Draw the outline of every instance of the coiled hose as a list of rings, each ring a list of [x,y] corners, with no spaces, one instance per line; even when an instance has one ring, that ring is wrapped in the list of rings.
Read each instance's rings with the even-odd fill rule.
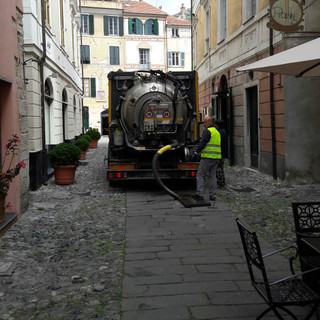
[[[169,150],[178,146],[175,142],[174,144],[168,145],[167,145],[163,147],[157,151],[153,158],[152,163],[153,174],[156,181],[160,187],[164,189],[167,193],[175,199],[181,202],[181,197],[179,196],[171,190],[166,186],[163,183],[158,174],[157,167],[157,160],[160,155]]]

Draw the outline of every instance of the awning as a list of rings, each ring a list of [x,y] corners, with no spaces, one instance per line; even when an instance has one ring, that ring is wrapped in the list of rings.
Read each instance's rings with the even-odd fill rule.
[[[289,49],[282,52],[250,64],[244,66],[236,69],[238,71],[254,71],[278,73],[282,74],[291,75],[297,77],[315,77],[320,76],[320,38],[310,41],[295,47]]]

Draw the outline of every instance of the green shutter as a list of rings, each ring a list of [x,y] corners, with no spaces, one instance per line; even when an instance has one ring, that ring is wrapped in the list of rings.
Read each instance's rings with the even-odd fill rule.
[[[132,20],[134,19],[130,18],[128,20],[128,27],[129,31],[128,29],[130,35],[131,33],[132,35]]]
[[[119,36],[123,36],[124,34],[123,21],[123,17],[119,17]]]
[[[89,15],[89,34],[92,35],[94,34],[94,17],[93,15]]]
[[[142,36],[143,32],[143,25],[141,20],[136,18],[136,34],[141,34]]]
[[[120,65],[119,49],[119,47],[115,47],[115,63],[116,65]]]
[[[108,17],[106,16],[104,16],[104,35],[109,35],[108,21]]]
[[[155,35],[159,35],[159,32],[158,19],[154,19],[155,31]]]
[[[90,63],[90,49],[89,45],[84,45],[84,60],[86,63]]]
[[[96,80],[95,78],[91,78],[91,97],[96,97]]]

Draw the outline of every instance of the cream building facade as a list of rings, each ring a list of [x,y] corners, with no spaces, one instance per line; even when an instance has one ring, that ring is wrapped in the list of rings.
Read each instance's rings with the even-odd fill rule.
[[[320,2],[308,1],[228,0],[195,0],[192,7],[193,17],[193,64],[199,75],[200,107],[203,113],[225,121],[228,138],[228,158],[231,163],[255,169],[281,179],[300,179],[304,181],[320,181],[320,174],[316,160],[320,154],[314,147],[320,133],[317,121],[320,115],[316,105],[319,98],[319,79],[297,79],[290,76],[257,72],[239,73],[236,68],[268,56],[320,36]],[[270,27],[269,4],[274,1],[282,11],[282,19],[281,23],[287,27],[284,31]],[[298,23],[296,30],[291,27]],[[302,15],[304,19],[298,19]]]
[[[36,189],[47,180],[52,171],[47,158],[48,151],[55,145],[64,141],[72,141],[82,133],[82,89],[80,55],[80,17],[78,0],[61,0],[57,1],[41,0],[23,0],[24,18],[25,75],[27,83],[27,108],[29,132],[30,176],[31,189]]]
[[[108,101],[108,72],[120,70],[127,71],[149,70],[176,71],[191,70],[191,25],[188,21],[168,16],[165,12],[143,1],[125,1],[115,0],[111,1],[81,0],[82,30],[82,56],[84,79],[84,107],[88,109],[89,120],[88,127],[96,128],[103,134],[107,133]],[[177,36],[172,36],[174,31]]]
[[[102,128],[106,129],[104,121],[106,113],[108,109],[108,73],[120,69],[124,69],[125,62],[124,43],[123,31],[124,27],[122,12],[122,5],[121,1],[93,1],[81,0],[81,7],[82,39],[82,52],[84,96],[84,107],[88,108],[89,112],[89,120],[88,127],[95,128],[104,133]]]

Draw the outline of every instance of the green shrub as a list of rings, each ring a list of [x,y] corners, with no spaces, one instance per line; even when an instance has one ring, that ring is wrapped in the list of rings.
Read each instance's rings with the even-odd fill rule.
[[[77,141],[76,139],[75,146],[79,147],[82,151],[86,151],[89,147],[90,144],[87,139],[83,138],[79,138]]]
[[[57,145],[53,147],[53,148],[49,153],[49,158],[53,166],[59,166],[76,165],[78,164],[81,156],[81,149],[73,144],[71,143],[61,143]]]
[[[85,139],[90,143],[92,139],[91,138],[88,134],[85,134],[80,136],[81,140],[83,137]]]
[[[101,136],[101,135],[98,130],[92,129],[90,129],[85,133],[90,136],[92,140],[99,140]]]

